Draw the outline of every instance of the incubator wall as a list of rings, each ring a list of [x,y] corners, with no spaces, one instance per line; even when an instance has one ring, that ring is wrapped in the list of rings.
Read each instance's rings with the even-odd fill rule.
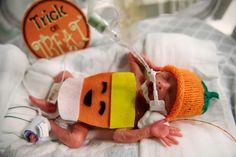
[[[235,0],[188,0],[184,2],[186,3],[181,4],[181,7],[185,8],[185,5],[192,3],[194,4],[180,12],[179,15],[186,16],[186,15],[196,17],[204,20],[214,27],[229,35],[232,33],[236,22],[235,23],[231,14],[227,18],[227,25],[221,24],[221,20],[224,16],[231,4],[236,4]],[[24,14],[26,10],[35,0],[0,0],[0,43],[15,43],[15,40],[18,40],[21,35],[21,22]],[[130,1],[122,0],[113,0],[117,6],[117,4],[124,7],[122,8],[129,12],[129,16],[130,20],[123,21],[124,24],[127,25],[141,19],[159,16],[160,9],[160,5],[158,5],[159,0],[128,0]],[[89,0],[70,0],[72,1],[86,12],[89,6]],[[170,10],[171,13],[175,11],[177,8],[173,6]],[[103,0],[93,0],[95,4],[99,1],[105,1]],[[170,0],[162,0],[162,2]],[[227,32],[224,30],[227,29]],[[196,4],[193,3],[197,2]]]
[[[0,0],[0,42],[3,43],[9,42],[13,39],[20,34],[21,21],[26,10],[30,4],[34,2],[34,0]]]

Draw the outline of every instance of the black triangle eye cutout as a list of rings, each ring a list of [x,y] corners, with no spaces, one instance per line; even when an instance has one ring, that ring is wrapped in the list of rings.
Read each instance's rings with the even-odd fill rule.
[[[103,81],[102,84],[102,94],[104,94],[106,92],[107,88],[107,82]]]
[[[102,115],[104,114],[106,106],[104,101],[100,101],[100,105],[99,114]]]
[[[89,107],[92,105],[92,89],[90,89],[86,94],[84,98],[84,104]]]

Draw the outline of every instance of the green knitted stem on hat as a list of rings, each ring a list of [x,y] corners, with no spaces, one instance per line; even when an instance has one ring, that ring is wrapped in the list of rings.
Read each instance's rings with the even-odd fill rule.
[[[213,98],[217,98],[218,99],[219,98],[219,94],[215,92],[209,92],[207,87],[205,83],[202,81],[202,83],[204,90],[204,105],[202,111],[202,113],[205,113],[207,111],[209,104],[210,99]]]

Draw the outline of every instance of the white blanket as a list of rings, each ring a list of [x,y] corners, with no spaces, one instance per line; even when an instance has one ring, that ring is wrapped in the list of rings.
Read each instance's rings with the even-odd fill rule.
[[[28,65],[28,61],[27,58],[24,53],[20,52],[22,51],[16,47],[12,45],[0,45],[0,64],[1,62],[0,71],[1,80],[0,83],[0,94],[1,92],[0,99],[0,119],[2,119],[4,115],[5,115],[10,104],[9,103],[13,97],[17,88],[20,84],[24,77],[24,74]],[[12,74],[14,74],[14,78],[13,76]]]
[[[19,123],[16,121],[12,121],[11,125],[7,125],[5,124],[10,124],[8,120],[3,117],[7,114],[9,107],[14,106],[14,99],[15,101],[17,94],[22,95],[18,97],[21,98],[24,94],[22,93],[18,90],[24,77],[24,74],[28,65],[28,60],[24,53],[20,52],[22,51],[16,47],[12,45],[7,44],[5,45],[0,45],[0,127],[1,125],[0,130],[1,131],[0,138],[0,150],[3,151],[5,147],[6,147],[14,141],[14,140],[19,139],[19,132],[17,132],[18,128],[13,126],[15,126],[15,124],[21,125],[22,123],[17,124]]]
[[[139,143],[131,144],[117,144],[113,142],[103,141],[93,141],[79,149],[71,149],[57,142],[49,142],[38,145],[32,145],[20,139],[9,141],[8,137],[12,134],[1,131],[0,136],[5,138],[0,139],[0,146],[2,153],[6,156],[30,156],[34,153],[34,156],[79,156],[95,156],[99,157],[108,156],[139,156],[144,157],[151,156],[166,157],[170,156],[181,157],[203,157],[207,156],[222,157],[220,156],[232,157],[236,156],[235,143],[221,131],[214,127],[205,124],[182,121],[172,123],[182,130],[184,137],[178,139],[181,144],[171,147],[164,147],[159,141],[148,139],[143,140]],[[220,96],[219,100],[211,102],[209,109],[205,114],[195,118],[208,121],[219,125],[236,136],[236,130],[229,104],[225,100],[225,96],[222,92],[219,80],[218,67],[218,57],[216,54],[217,50],[212,43],[205,41],[201,41],[184,35],[174,34],[149,34],[146,38],[144,49],[148,56],[159,65],[171,64],[192,69],[202,77],[208,86],[209,90],[215,90],[219,92]],[[76,73],[76,71],[85,72],[90,75],[97,72],[110,71],[125,71],[129,70],[127,62],[127,50],[115,44],[111,45],[105,45],[101,47],[89,48],[78,53],[71,53],[63,57],[59,57],[52,60],[39,60],[28,69],[23,81],[23,85],[17,90],[22,91],[26,91],[35,96],[42,98],[46,96],[52,82],[52,78],[63,69],[64,64],[66,69]],[[19,94],[15,96],[14,103],[29,105],[26,101],[27,95],[22,100],[22,95]],[[16,124],[14,127],[22,129],[23,127]],[[3,128],[10,125],[3,122]],[[3,145],[8,140],[8,145]],[[9,99],[8,103],[13,103]],[[63,64],[64,58],[66,62]],[[11,121],[16,121],[12,119]]]
[[[235,137],[236,133],[235,124],[229,106],[227,103],[219,81],[218,64],[219,56],[216,55],[217,51],[215,45],[208,41],[202,41],[185,36],[174,34],[150,34],[147,38],[146,52],[151,53],[153,60],[157,61],[158,65],[164,66],[167,63],[174,64],[180,67],[189,68],[198,73],[208,86],[209,90],[217,91],[220,95],[220,99],[216,101],[212,100],[207,112],[203,116],[193,117],[196,119],[203,120],[214,123],[231,132]],[[187,121],[180,121],[173,124],[181,129],[184,136],[183,138],[179,139],[180,145],[169,148],[163,147],[160,143],[156,145],[156,141],[146,139],[141,141],[140,148],[141,156],[147,156],[151,157],[157,156],[166,157],[189,156],[193,157],[206,156],[212,156],[216,157],[227,156],[231,157],[236,156],[236,151],[235,149],[236,143],[229,139],[223,132],[216,128],[206,124]]]

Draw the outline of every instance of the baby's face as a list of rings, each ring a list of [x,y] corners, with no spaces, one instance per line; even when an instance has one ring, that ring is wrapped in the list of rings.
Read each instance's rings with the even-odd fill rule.
[[[166,107],[167,113],[169,113],[171,108],[174,103],[176,98],[177,88],[177,81],[173,74],[169,72],[161,71],[156,74],[156,88],[158,92],[158,98],[165,101],[165,105]],[[148,95],[150,100],[152,100],[154,99],[153,92],[153,87],[152,82],[148,81],[147,83],[148,87]]]

